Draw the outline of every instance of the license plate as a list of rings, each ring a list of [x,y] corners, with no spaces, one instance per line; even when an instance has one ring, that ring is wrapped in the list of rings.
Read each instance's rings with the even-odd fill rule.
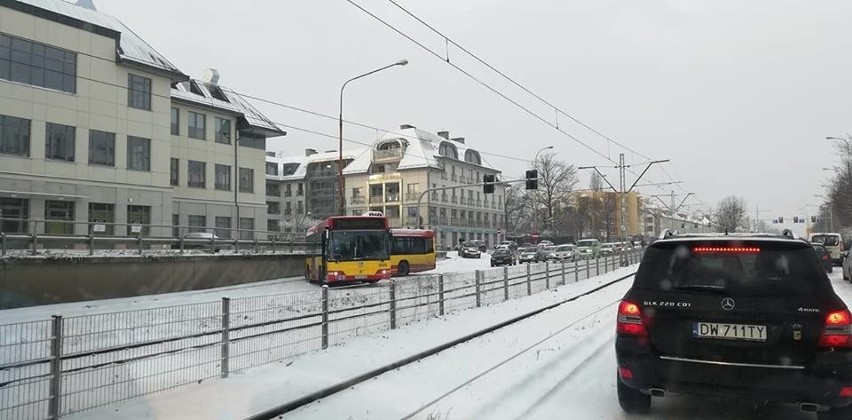
[[[358,280],[364,280],[368,279],[368,276],[366,275],[355,275],[355,279]]]
[[[767,335],[767,325],[761,325],[733,324],[723,323],[694,322],[693,325],[693,336],[699,338],[723,339],[734,340],[757,341],[766,341]]]

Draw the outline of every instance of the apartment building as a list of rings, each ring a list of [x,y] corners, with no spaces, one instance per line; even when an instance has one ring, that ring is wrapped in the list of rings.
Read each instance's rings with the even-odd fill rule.
[[[265,138],[285,134],[237,95],[217,86],[213,73],[204,81],[191,79],[118,20],[93,10],[59,0],[0,1],[0,214],[3,232],[35,232],[53,234],[146,235],[167,236],[180,233],[170,227],[179,223],[214,228],[228,216],[244,227],[266,225],[264,193],[253,186],[263,186]],[[228,194],[229,180],[217,188],[217,174],[227,173],[216,165],[239,167],[239,195]],[[240,165],[234,165],[234,158],[238,153]]]
[[[621,202],[622,194],[611,191],[583,191],[575,194],[574,198],[579,208],[587,217],[583,227],[582,236],[602,239],[609,238],[613,240],[622,237],[622,207]],[[643,234],[643,226],[641,216],[644,204],[640,195],[635,192],[630,192],[625,195],[626,235],[632,237]]]
[[[493,194],[484,194],[481,184],[484,174],[500,175],[499,171],[484,162],[479,152],[467,145],[464,138],[450,138],[449,132],[443,131],[434,134],[409,125],[402,125],[397,133],[388,133],[359,155],[344,169],[346,189],[346,205],[349,214],[361,214],[367,211],[382,211],[389,219],[393,227],[421,227],[436,231],[436,241],[442,249],[450,248],[461,239],[469,240],[478,239],[492,245],[498,242],[498,230],[503,230],[505,220],[504,201],[504,189],[498,186]],[[424,194],[427,189],[448,188]]]

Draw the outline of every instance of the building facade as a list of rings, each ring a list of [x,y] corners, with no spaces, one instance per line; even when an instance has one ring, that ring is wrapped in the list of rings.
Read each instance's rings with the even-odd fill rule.
[[[393,227],[424,228],[434,230],[439,248],[448,249],[461,240],[481,240],[492,246],[499,242],[498,232],[505,227],[504,190],[498,184],[494,194],[484,194],[482,182],[484,174],[499,175],[499,171],[487,165],[477,151],[467,145],[464,138],[451,138],[446,131],[433,134],[409,125],[402,125],[398,133],[388,133],[359,155],[344,169],[346,189],[346,205],[348,214],[361,214],[367,211],[381,211],[388,217]]]
[[[170,236],[178,233],[171,225],[199,223],[202,215],[206,227],[215,227],[215,218],[234,209],[234,198],[227,199],[214,188],[215,165],[233,150],[213,147],[217,117],[238,136],[250,130],[257,137],[285,134],[240,100],[230,100],[241,105],[221,107],[204,92],[196,98],[181,97],[182,86],[198,85],[145,42],[115,18],[60,0],[26,0],[0,2],[0,214],[2,231],[24,233]],[[263,171],[264,153],[262,148],[247,152],[239,164]],[[265,206],[262,193],[240,196],[238,202],[261,209]],[[265,211],[246,210],[250,217],[265,218]],[[254,177],[255,185],[263,185],[263,174]],[[204,140],[189,137],[191,132]]]
[[[587,217],[582,230],[582,237],[616,240],[622,238],[622,207],[621,202],[622,194],[611,191],[584,191],[576,194],[575,199],[578,206]],[[643,210],[643,203],[640,196],[635,192],[630,192],[625,195],[626,224],[627,228],[625,233],[629,237],[635,237],[643,233],[642,220],[640,216]]]

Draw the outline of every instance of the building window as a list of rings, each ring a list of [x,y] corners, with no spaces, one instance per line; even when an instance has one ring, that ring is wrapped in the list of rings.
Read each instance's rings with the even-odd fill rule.
[[[179,162],[180,162],[178,158],[170,158],[170,185],[175,186],[179,186]]]
[[[127,205],[127,222],[129,226],[127,226],[127,235],[149,236],[150,232],[151,212],[151,207],[149,206]]]
[[[51,123],[46,123],[45,146],[45,159],[51,159],[64,160],[70,162],[74,162],[75,158],[75,127]]]
[[[74,201],[57,201],[47,200],[45,203],[45,234],[73,234],[74,230]]]
[[[298,201],[297,203],[296,210],[296,214],[301,215],[305,213],[304,201]]]
[[[277,176],[278,174],[278,167],[277,163],[271,162],[266,162],[266,175]]]
[[[202,215],[188,215],[188,227],[189,225],[188,231],[189,233],[198,232],[206,232],[206,216]]]
[[[253,186],[254,182],[254,170],[247,168],[239,168],[239,191],[247,193],[253,193],[254,189]]]
[[[76,54],[71,52],[34,42],[11,36],[0,34],[0,79],[3,79],[66,92],[76,93]]]
[[[272,201],[268,201],[267,204],[267,214],[278,215],[280,215],[281,210],[280,206],[280,202]]]
[[[254,240],[254,232],[255,220],[252,218],[239,218],[240,239],[245,240]]]
[[[89,135],[89,163],[91,164],[109,166],[115,166],[115,134],[96,130],[90,130]]]
[[[151,110],[152,79],[132,74],[128,74],[128,106],[134,108],[144,110]]]
[[[304,194],[304,192],[303,183],[298,183],[297,188],[297,196],[303,196]]]
[[[292,215],[292,203],[288,201],[285,204],[284,216],[288,216]]]
[[[5,154],[23,156],[28,157],[30,149],[30,120],[26,119],[0,115],[0,154]]]
[[[216,229],[215,231],[215,235],[223,239],[228,239],[232,238],[231,231],[231,217],[226,217],[216,216],[215,219],[215,225]]]
[[[171,135],[180,135],[180,112],[178,108],[172,107],[171,110]]]
[[[230,191],[231,189],[231,179],[230,166],[226,165],[216,164],[215,167],[215,189],[219,190]]]
[[[217,143],[230,144],[231,140],[231,122],[229,119],[225,119],[217,117],[215,117],[215,140]]]
[[[173,214],[172,219],[172,223],[173,227],[172,236],[177,238],[181,236],[180,219],[180,214]]]
[[[266,194],[267,196],[276,197],[280,197],[281,193],[280,188],[280,183],[268,181],[266,184]]]
[[[188,111],[188,136],[192,138],[204,140],[206,139],[206,115],[201,113],[197,113],[192,111]]]
[[[280,225],[278,220],[270,219],[267,222],[267,231],[270,232],[280,232]],[[270,234],[270,239],[274,238],[278,238],[277,236],[271,235]]]
[[[114,204],[102,203],[89,203],[89,213],[90,233],[94,235],[114,235],[114,215],[115,213]]]
[[[150,171],[151,141],[150,139],[131,136],[127,136],[127,166],[129,170]]]
[[[28,230],[29,199],[0,198],[0,215],[2,215],[2,220],[0,220],[0,232],[9,233],[26,233]]]
[[[188,186],[195,188],[206,188],[206,162],[192,161],[191,159],[188,163]]]

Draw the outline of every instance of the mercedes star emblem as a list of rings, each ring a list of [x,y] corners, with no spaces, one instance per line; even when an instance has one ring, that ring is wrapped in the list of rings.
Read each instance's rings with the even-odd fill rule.
[[[724,298],[721,302],[721,306],[724,310],[729,311],[733,310],[735,307],[735,303],[734,299],[730,298]]]

